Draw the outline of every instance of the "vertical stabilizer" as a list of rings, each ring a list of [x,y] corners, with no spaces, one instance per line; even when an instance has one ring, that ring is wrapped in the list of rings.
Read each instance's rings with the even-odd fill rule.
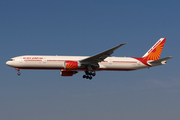
[[[158,60],[160,56],[166,40],[166,38],[160,38],[159,41],[157,41],[153,47],[142,57],[144,62],[145,60],[146,62],[150,60],[155,61],[153,60]]]

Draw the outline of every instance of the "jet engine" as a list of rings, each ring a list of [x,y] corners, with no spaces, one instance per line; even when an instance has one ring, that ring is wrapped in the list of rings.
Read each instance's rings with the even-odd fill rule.
[[[64,64],[64,69],[67,70],[72,70],[76,69],[80,67],[80,63],[79,63],[76,61],[65,61]]]
[[[78,72],[76,71],[71,71],[65,70],[61,70],[60,74],[62,75],[60,76],[72,76]]]

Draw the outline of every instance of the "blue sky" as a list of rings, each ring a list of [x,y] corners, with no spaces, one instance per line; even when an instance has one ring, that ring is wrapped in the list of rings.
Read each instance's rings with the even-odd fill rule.
[[[0,119],[7,120],[30,120],[34,119],[39,120],[57,120],[61,119],[66,120],[72,119],[77,120],[83,120],[102,119],[107,120],[111,119],[116,120],[122,119],[127,120],[131,119],[136,120],[167,120],[171,119],[176,120],[180,120],[180,99],[180,95],[179,52],[180,15],[179,0],[168,1],[156,0],[110,0],[94,0],[88,1],[76,0],[69,0],[65,1],[57,0],[50,1],[46,0],[2,0],[0,6],[0,67],[1,65],[0,74]],[[174,58],[168,61],[167,65],[131,72],[107,72],[109,71],[98,72],[91,82],[82,78],[83,72],[78,73],[72,77],[61,77],[58,70],[47,71],[41,70],[21,70],[21,76],[17,76],[17,72],[5,64],[6,61],[13,57],[21,55],[70,55],[74,56],[93,55],[100,52],[115,46],[121,43],[128,42],[128,44],[116,50],[113,56],[123,56],[140,57],[145,54],[150,47],[161,37],[168,38],[162,52],[161,57],[173,56]]]

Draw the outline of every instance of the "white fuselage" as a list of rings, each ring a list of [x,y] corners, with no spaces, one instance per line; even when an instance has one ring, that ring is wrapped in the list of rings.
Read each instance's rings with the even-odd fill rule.
[[[25,55],[27,56],[23,56],[15,57],[10,60],[6,62],[6,64],[12,67],[22,69],[59,69],[57,70],[65,69],[64,63],[66,62],[64,61],[79,61],[83,59],[90,57],[88,56],[43,56],[35,55],[37,56],[31,55]],[[144,64],[138,60],[134,58],[128,57],[108,57],[103,61],[98,63],[100,68],[93,71],[106,70],[125,71],[135,70],[144,68],[148,68],[151,67]],[[72,71],[84,71],[88,68],[79,68],[74,70]]]
[[[162,50],[166,40],[166,38],[160,38],[155,44],[144,56],[140,58],[134,57],[109,57],[115,50],[122,46],[126,44],[127,43],[120,44],[114,47],[95,55],[91,56],[53,56],[33,55],[28,55],[15,57],[6,62],[7,65],[13,67],[18,71],[18,75],[20,75],[20,69],[35,69],[60,70],[61,77],[62,76],[72,76],[80,71],[84,71],[86,75],[83,75],[83,78],[90,79],[90,80],[96,75],[95,71],[109,70],[114,71],[128,71],[135,70],[152,67],[166,64],[166,60],[170,59],[173,57],[168,57],[159,59]]]

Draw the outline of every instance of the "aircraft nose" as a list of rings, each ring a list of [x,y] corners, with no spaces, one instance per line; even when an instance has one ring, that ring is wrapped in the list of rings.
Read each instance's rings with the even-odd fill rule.
[[[7,60],[6,65],[11,66],[13,66],[12,61],[8,61]]]
[[[6,65],[9,65],[9,61],[8,62],[7,60]]]
[[[11,67],[14,67],[14,59],[11,58],[11,59],[6,62],[6,66],[7,65]]]

